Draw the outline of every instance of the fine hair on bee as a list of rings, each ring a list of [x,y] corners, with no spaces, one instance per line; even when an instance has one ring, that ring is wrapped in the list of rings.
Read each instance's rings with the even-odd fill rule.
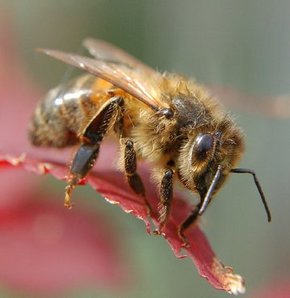
[[[146,197],[146,190],[137,169],[138,160],[143,159],[151,165],[159,190],[160,203],[159,208],[159,226],[156,233],[162,233],[170,214],[175,183],[179,182],[186,188],[199,195],[199,202],[177,230],[182,242],[187,243],[184,233],[206,209],[226,180],[230,173],[246,173],[252,175],[266,212],[268,221],[271,221],[271,214],[260,184],[254,171],[236,167],[244,151],[244,137],[239,127],[216,99],[211,96],[207,90],[193,80],[177,74],[161,73],[144,64],[129,54],[107,42],[89,38],[84,41],[84,45],[93,57],[91,58],[55,50],[43,49],[39,51],[87,72],[66,84],[51,90],[45,98],[39,102],[29,127],[30,140],[36,146],[44,146],[61,148],[77,144],[78,148],[70,165],[65,196],[65,205],[71,208],[71,194],[78,183],[89,174],[97,159],[102,141],[108,133],[113,133],[120,141],[122,155],[120,164],[125,174],[128,184],[135,193],[142,196],[150,214],[151,207]],[[64,91],[59,93],[61,87]]]

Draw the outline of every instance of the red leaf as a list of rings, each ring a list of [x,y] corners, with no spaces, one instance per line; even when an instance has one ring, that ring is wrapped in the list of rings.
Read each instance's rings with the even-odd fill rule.
[[[224,290],[230,293],[242,293],[245,291],[244,282],[241,276],[234,274],[231,268],[223,265],[216,257],[209,243],[197,224],[187,231],[187,236],[191,247],[185,249],[189,256],[194,262],[201,276],[205,277],[213,287]],[[97,163],[101,170],[94,170],[88,177],[89,184],[104,196],[110,203],[117,204],[126,212],[130,212],[139,218],[143,220],[148,228],[150,224],[148,220],[146,206],[142,198],[133,194],[126,184],[121,174],[111,169],[106,161],[107,167],[103,168],[105,163],[103,158]],[[0,156],[0,168],[12,166],[19,167],[38,174],[43,174],[50,173],[59,179],[64,179],[68,169],[63,165],[51,162],[49,163],[43,163],[39,161],[26,158],[19,158],[21,159]],[[173,213],[164,231],[166,239],[177,257],[184,257],[180,252],[182,246],[182,242],[177,234],[177,227],[186,217],[190,210],[190,205],[180,197],[176,197],[172,206]],[[148,173],[142,169],[141,173],[146,186],[147,198],[153,208],[153,221],[157,224],[157,209],[158,199],[149,180]],[[110,152],[110,147],[105,149],[105,153]],[[108,154],[107,159],[112,155]]]

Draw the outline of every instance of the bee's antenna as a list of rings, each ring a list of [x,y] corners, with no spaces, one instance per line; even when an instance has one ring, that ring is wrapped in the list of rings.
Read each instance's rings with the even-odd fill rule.
[[[202,215],[210,202],[211,198],[211,196],[215,188],[217,183],[218,183],[221,173],[222,169],[222,166],[220,165],[218,165],[218,168],[212,181],[209,188],[208,189],[206,194],[204,198],[203,200],[202,198],[202,204],[199,210],[198,215]]]
[[[271,220],[271,213],[269,208],[264,194],[262,188],[254,171],[249,169],[237,168],[234,169],[230,169],[232,170],[229,172],[236,173],[247,173],[252,175],[254,179],[255,184],[258,190],[264,206],[267,215],[267,219],[269,223]]]

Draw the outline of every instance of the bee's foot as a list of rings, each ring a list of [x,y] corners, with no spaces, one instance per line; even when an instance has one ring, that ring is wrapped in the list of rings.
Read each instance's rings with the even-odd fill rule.
[[[163,230],[163,227],[159,227],[153,231],[153,234],[156,235],[161,235],[165,237],[166,235]]]
[[[73,190],[75,186],[73,185],[68,185],[65,189],[65,195],[64,202],[64,206],[69,209],[72,209],[73,205],[71,201],[71,195]]]
[[[158,236],[162,234],[163,233],[159,230],[161,229],[155,229],[153,232],[154,235]]]
[[[64,208],[65,207],[70,210],[72,209],[74,204],[70,203],[72,202],[66,202],[65,200],[64,204]]]
[[[190,246],[190,244],[188,240],[184,239],[183,240],[183,241],[181,245],[181,247],[185,248],[189,248]]]
[[[182,242],[181,246],[185,248],[191,247],[190,246],[190,244],[186,236],[184,236],[183,232],[180,228],[178,231],[178,236],[179,238]]]

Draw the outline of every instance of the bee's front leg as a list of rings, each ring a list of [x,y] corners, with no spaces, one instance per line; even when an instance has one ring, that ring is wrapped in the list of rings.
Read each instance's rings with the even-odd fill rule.
[[[140,177],[137,172],[137,159],[136,152],[134,148],[134,144],[132,140],[129,138],[123,138],[125,139],[121,139],[121,143],[124,147],[124,163],[125,173],[128,183],[132,189],[136,194],[140,195],[144,198],[148,211],[149,216],[152,212],[151,206],[150,205],[146,198],[145,193],[145,188],[143,183]]]
[[[72,208],[71,199],[71,195],[73,190],[82,178],[84,178],[92,168],[94,164],[98,157],[100,145],[106,133],[112,124],[113,121],[117,121],[118,111],[122,109],[124,102],[123,98],[119,97],[115,97],[109,100],[107,105],[97,115],[91,122],[86,129],[82,137],[82,142],[73,159],[71,164],[69,173],[68,178],[68,186],[66,187],[65,198],[65,207]]]
[[[155,231],[156,234],[161,234],[164,227],[169,217],[171,206],[173,195],[173,185],[174,171],[171,169],[166,169],[162,178],[160,186],[160,195],[159,214],[159,226],[158,230]]]
[[[200,208],[201,208],[202,204],[202,202],[199,203],[199,204],[195,206],[195,207],[187,218],[182,223],[178,228],[178,234],[179,238],[183,241],[183,245],[184,247],[188,247],[189,245],[189,243],[185,235],[184,234],[185,230],[189,228],[191,225],[195,223],[198,217]]]

